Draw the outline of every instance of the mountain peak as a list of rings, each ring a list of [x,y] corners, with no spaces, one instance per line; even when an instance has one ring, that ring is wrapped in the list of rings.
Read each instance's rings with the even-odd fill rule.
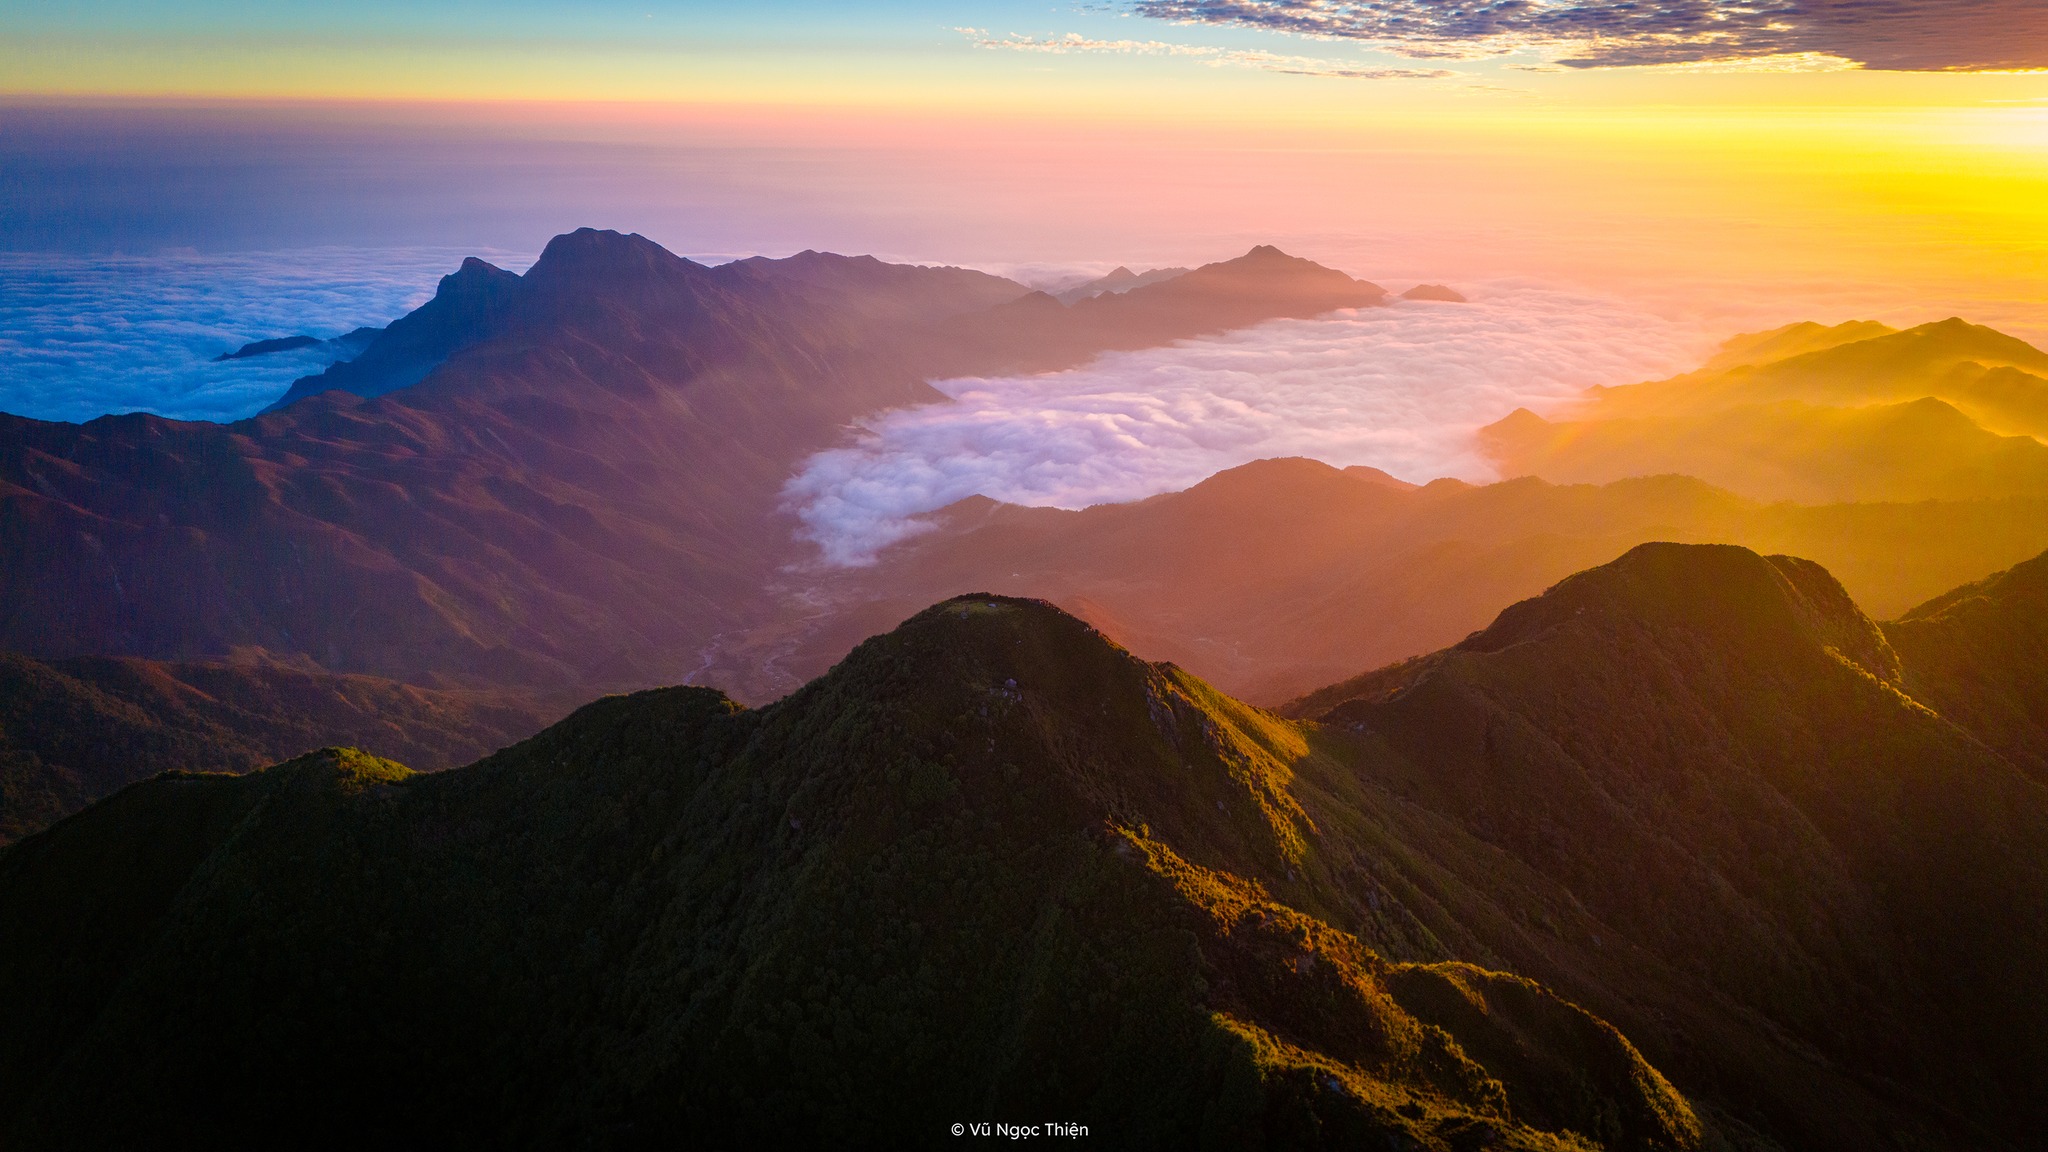
[[[1468,298],[1456,290],[1442,284],[1424,283],[1412,287],[1401,294],[1403,299],[1426,302],[1469,303]]]
[[[1310,297],[1327,300],[1328,308],[1369,306],[1385,302],[1386,292],[1379,285],[1353,278],[1343,272],[1300,257],[1290,255],[1271,245],[1259,245],[1238,258],[1210,264],[1149,287],[1132,289],[1128,296],[1136,298],[1150,294],[1161,301],[1220,294],[1248,295],[1267,300]]]
[[[370,398],[416,385],[455,352],[495,334],[527,290],[526,279],[472,255],[464,259],[456,271],[441,277],[433,298],[382,330],[357,330],[368,338],[358,357],[333,364],[319,374],[301,378],[265,412],[282,410],[308,397],[335,390]]]
[[[585,287],[615,285],[632,280],[703,268],[699,265],[676,255],[642,235],[586,227],[552,238],[526,276],[528,282],[544,285],[572,283]]]
[[[1482,653],[1497,652],[1555,629],[1583,622],[1624,621],[1661,630],[1675,629],[1746,654],[1801,645],[1832,651],[1878,679],[1896,684],[1900,677],[1899,659],[1874,621],[1864,614],[1830,573],[1813,562],[1783,555],[1766,557],[1736,545],[1653,542],[1637,546],[1613,562],[1569,577],[1541,595],[1506,608],[1491,626],[1458,645],[1460,650]]]
[[[443,276],[437,284],[436,298],[471,295],[503,288],[516,284],[521,279],[518,275],[474,256],[464,258],[456,271]]]

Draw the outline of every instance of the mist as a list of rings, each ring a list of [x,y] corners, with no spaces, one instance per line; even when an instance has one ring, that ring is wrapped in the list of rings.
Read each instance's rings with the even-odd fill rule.
[[[976,494],[1018,504],[1072,508],[1131,500],[1187,487],[1220,470],[1262,458],[1305,455],[1337,466],[1370,465],[1416,483],[1443,476],[1483,482],[1498,477],[1477,448],[1474,431],[1522,405],[1544,412],[1590,386],[1655,378],[1693,367],[1714,341],[1705,330],[1608,299],[1518,280],[1464,285],[1470,304],[1402,302],[1309,320],[1288,320],[1158,349],[1109,354],[1078,370],[1029,376],[937,381],[949,402],[887,412],[867,422],[856,444],[813,456],[784,489],[785,501],[829,565],[869,564],[881,548],[930,528],[921,515]]]

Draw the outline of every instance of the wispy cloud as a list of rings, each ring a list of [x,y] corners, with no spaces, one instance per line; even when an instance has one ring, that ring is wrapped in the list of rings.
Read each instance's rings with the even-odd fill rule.
[[[1083,53],[1186,57],[1217,67],[1244,67],[1289,74],[1372,80],[1401,79],[1444,79],[1461,75],[1451,70],[1367,66],[1352,62],[1255,50],[1236,49],[1148,40],[1090,38],[1077,33],[1054,36],[1034,36],[1014,33],[998,36],[977,28],[958,28],[975,46],[986,49],[1062,55]]]
[[[1748,70],[1777,69],[1790,59],[1798,69],[1859,66],[1891,70],[2003,70],[2048,68],[2048,6],[2037,0],[1735,0],[1482,0],[1456,4],[1433,0],[1131,0],[1130,10],[1142,16],[1185,24],[1248,27],[1322,39],[1360,42],[1413,59],[1462,61],[1524,52],[1574,68],[1719,63]]]
[[[1265,457],[1304,455],[1341,465],[1369,464],[1417,481],[1445,475],[1491,479],[1492,469],[1478,453],[1472,431],[1522,405],[1544,407],[1590,386],[1635,381],[1691,367],[1708,344],[1699,331],[1615,302],[1515,283],[1474,285],[1472,305],[1403,303],[1310,321],[1277,321],[1236,333],[1148,351],[1108,355],[1079,370],[1043,375],[939,382],[951,402],[892,412],[872,420],[859,444],[813,456],[783,493],[829,564],[864,564],[882,547],[926,529],[919,516],[976,493],[1016,503],[1070,507],[1135,499],[1188,486],[1221,469]]]

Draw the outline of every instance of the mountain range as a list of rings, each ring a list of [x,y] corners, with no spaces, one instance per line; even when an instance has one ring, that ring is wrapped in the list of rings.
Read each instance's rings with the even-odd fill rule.
[[[140,414],[67,425],[0,416],[0,646],[43,659],[106,654],[181,661],[252,650],[425,685],[602,689],[681,680],[715,635],[776,613],[762,589],[802,553],[778,494],[799,460],[837,443],[852,420],[886,408],[942,399],[925,381],[949,374],[1063,368],[1111,347],[1139,347],[1279,316],[1303,316],[1381,301],[1380,289],[1267,248],[1160,283],[1067,306],[1008,281],[964,269],[907,267],[816,253],[703,268],[638,237],[585,230],[555,239],[524,276],[469,259],[422,308],[388,326],[358,358],[301,381],[274,412],[230,425],[180,423]]]
[[[1056,297],[986,273],[812,252],[703,267],[635,236],[586,229],[556,238],[524,275],[466,260],[433,296],[253,418],[224,426],[120,415],[71,426],[0,416],[0,1003],[0,1147],[929,1147],[997,1122],[1139,1148],[1669,1150],[2029,1149],[2048,1114],[2048,555],[2048,353],[1969,323],[1798,325],[1733,338],[1696,372],[1509,415],[1479,433],[1507,480],[1484,484],[1266,459],[1147,500],[1071,511],[961,500],[863,567],[824,566],[782,500],[787,478],[882,410],[942,400],[933,380],[1070,369],[1102,353],[1394,301],[1378,286],[1264,246],[1216,265],[1109,276]],[[1456,291],[1423,284],[1406,297],[1456,309]]]
[[[977,589],[1047,597],[1146,655],[1174,660],[1246,699],[1275,705],[1357,669],[1446,646],[1485,625],[1499,608],[1644,541],[1723,542],[1816,558],[1880,616],[1896,615],[1995,566],[2011,565],[2048,549],[2048,489],[2008,499],[1807,505],[1744,499],[1690,477],[1662,475],[1563,486],[1528,477],[1481,486],[1446,479],[1417,487],[1368,468],[1343,469],[1297,459],[1262,461],[1220,473],[1183,492],[1078,511],[1017,507],[974,497],[936,515],[936,529],[885,552],[874,567],[833,573],[804,586],[810,617],[724,637],[705,675],[748,699],[771,700],[823,669],[860,638],[939,598]]]
[[[372,333],[361,355],[298,382],[270,413],[227,426],[118,415],[72,426],[0,416],[0,646],[41,662],[113,657],[180,663],[278,666],[493,700],[539,722],[596,693],[680,682],[716,683],[753,704],[775,699],[824,671],[860,640],[949,595],[985,590],[1050,599],[1149,657],[1172,659],[1240,696],[1275,705],[1355,671],[1455,643],[1506,604],[1647,540],[1725,542],[1815,558],[1884,618],[2048,548],[2048,487],[2036,482],[2036,439],[1993,434],[1972,419],[2022,419],[2044,354],[1991,330],[1950,322],[1899,333],[1877,324],[1799,325],[1735,340],[1697,374],[1657,384],[1593,391],[1571,419],[1518,414],[1488,430],[1506,471],[1540,474],[1499,484],[1413,483],[1301,461],[1263,461],[1147,502],[1069,512],[966,501],[928,518],[934,529],[884,551],[871,569],[822,568],[783,503],[782,485],[809,454],[841,444],[864,415],[943,398],[926,381],[959,374],[1059,370],[1099,353],[1388,300],[1381,288],[1263,246],[1239,258],[1066,304],[1017,283],[965,269],[904,266],[815,252],[704,268],[636,236],[585,229],[556,238],[523,276],[467,259],[421,308]],[[367,742],[345,725],[319,742]],[[79,795],[53,778],[36,795]]]
[[[2048,1065],[2042,920],[2016,912],[2048,900],[2048,791],[1995,749],[2005,729],[1911,694],[1921,684],[2039,681],[2038,670],[1971,643],[1984,630],[2041,635],[2040,560],[1912,614],[1918,647],[1900,651],[1819,565],[1727,546],[1653,544],[1563,581],[1455,646],[1321,692],[1294,721],[1237,702],[1173,665],[1145,663],[1050,604],[988,595],[950,599],[858,647],[825,677],[758,711],[708,689],[670,688],[605,699],[477,765],[425,776],[355,750],[329,749],[244,777],[169,772],[0,853],[0,990],[16,1008],[0,1027],[0,1120],[14,1148],[126,1146],[172,1130],[212,1143],[663,1146],[938,1146],[959,1120],[1070,1121],[1121,1147],[1680,1149],[2026,1148],[2040,1127]]]

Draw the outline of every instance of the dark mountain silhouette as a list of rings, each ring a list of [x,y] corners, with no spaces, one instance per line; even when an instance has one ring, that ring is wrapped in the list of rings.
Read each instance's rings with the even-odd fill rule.
[[[381,328],[359,327],[338,337],[327,339],[306,335],[298,335],[250,342],[233,351],[215,357],[215,362],[225,362],[314,347],[318,347],[338,358],[357,355],[371,344],[382,332]]]
[[[1952,319],[1899,332],[1868,321],[1827,328],[1809,323],[1734,339],[1700,371],[1665,381],[1589,391],[1585,402],[1550,422],[1522,410],[1484,430],[1481,436],[1504,471],[1566,482],[1594,482],[1666,472],[1689,474],[1757,499],[1800,501],[1962,499],[2048,494],[2048,353],[1991,329]]]
[[[13,1147],[98,1146],[175,1133],[228,1146],[285,1138],[337,1145],[393,1134],[406,1143],[940,1146],[962,1116],[1066,1117],[1124,1148],[1406,1140],[1407,1147],[1568,1146],[1545,1131],[1575,1131],[1621,1148],[1696,1147],[1700,1118],[1615,1030],[1527,981],[1466,965],[1393,963],[1311,911],[1335,896],[1289,766],[1311,753],[1300,732],[1119,651],[1078,622],[1031,602],[979,599],[943,604],[859,650],[831,675],[771,710],[747,714],[708,689],[668,689],[608,700],[475,767],[428,778],[354,751],[332,750],[241,779],[171,774],[129,790],[0,856],[0,989],[39,996],[0,1028],[0,1115]]]
[[[279,410],[228,427],[130,415],[69,426],[0,416],[0,645],[46,659],[103,653],[190,660],[246,649],[434,686],[634,687],[684,678],[714,638],[780,611],[763,589],[803,553],[778,502],[781,485],[805,456],[840,442],[852,420],[878,410],[941,398],[924,381],[951,372],[1074,364],[1106,348],[1139,346],[1275,316],[1313,314],[1373,298],[1369,285],[1269,249],[1070,310],[1046,299],[1047,319],[1016,284],[961,269],[910,268],[819,253],[704,268],[639,237],[587,230],[556,238],[523,276],[468,260],[426,305],[391,325],[355,360],[298,384]]]
[[[981,1115],[1071,1119],[1120,1147],[1693,1148],[2018,1148],[2030,1145],[2044,1105],[2042,923],[2013,913],[2048,899],[2048,791],[1902,688],[1911,678],[1883,634],[1815,564],[1736,549],[1649,545],[1504,612],[1492,627],[1299,724],[1237,703],[1170,665],[1147,665],[1048,605],[984,595],[947,601],[860,647],[825,678],[759,712],[688,687],[607,699],[481,764],[431,776],[341,749],[240,778],[172,774],[136,785],[0,855],[0,1088],[0,1120],[13,1148],[130,1146],[174,1133],[218,1145],[305,1143],[928,1146],[952,1141],[947,1124]]]
[[[166,770],[242,772],[341,741],[432,769],[466,763],[537,730],[567,707],[548,713],[532,701],[429,691],[370,677],[329,675],[273,666],[163,663],[135,659],[87,658],[47,664],[0,652],[0,845],[41,828],[118,788]]]
[[[298,335],[287,337],[261,340],[248,343],[231,352],[222,354],[214,359],[219,362],[249,358],[278,352],[289,351],[315,346],[324,342],[319,338],[307,335]]]
[[[826,668],[859,639],[939,598],[978,589],[1049,598],[1148,658],[1173,660],[1241,697],[1275,704],[1369,666],[1443,648],[1486,624],[1500,608],[1651,539],[1734,544],[1812,556],[1838,574],[1858,599],[1882,615],[1895,615],[1943,591],[2048,549],[2048,499],[1803,506],[1755,503],[1684,477],[1662,476],[1594,486],[1555,486],[1531,478],[1483,486],[1443,480],[1419,488],[1365,468],[1342,469],[1295,459],[1258,462],[1219,474],[1184,492],[1079,511],[1024,508],[974,498],[937,515],[938,529],[885,551],[874,568],[842,572],[802,586],[805,598],[774,626],[725,636],[705,675],[750,699],[772,699]]]
[[[1919,676],[1818,565],[1736,549],[1651,544],[1505,611],[1491,627],[1440,654],[1369,676],[1299,707],[1390,749],[1407,774],[1386,783],[1418,805],[1472,828],[1511,858],[1567,885],[1586,910],[1641,952],[1641,982],[1600,977],[1604,992],[1528,960],[1517,966],[1614,1020],[1683,1086],[1712,1034],[1769,1027],[1806,1051],[1793,1095],[1766,1108],[1809,1111],[1786,1146],[1869,1147],[1906,1136],[1905,1122],[1866,1114],[1845,1093],[1875,1092],[1938,1123],[1982,1126],[1965,1144],[2033,1143],[2048,1066],[2041,1028],[2047,922],[2017,910],[2036,907],[2047,878],[2048,792],[1963,729],[1971,720],[1906,694]],[[1712,990],[1712,1022],[1670,1002]],[[2040,629],[2038,602],[2009,609]]]

